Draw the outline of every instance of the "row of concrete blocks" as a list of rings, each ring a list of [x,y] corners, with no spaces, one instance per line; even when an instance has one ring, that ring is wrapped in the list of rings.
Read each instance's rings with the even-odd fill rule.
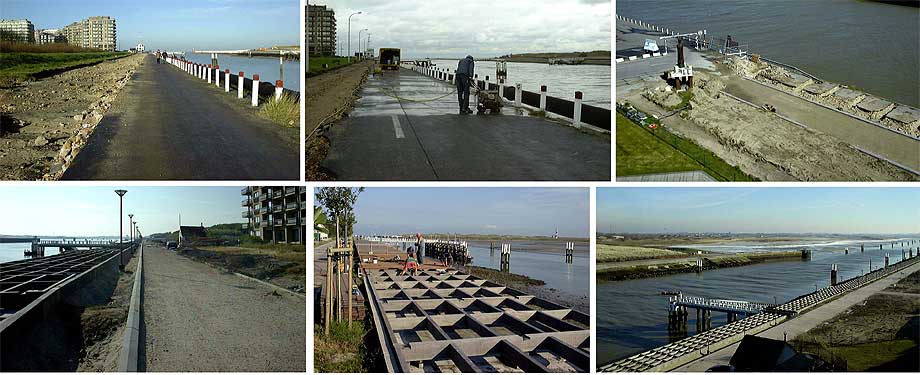
[[[230,80],[231,74],[229,68],[221,72],[218,65],[204,64],[197,63],[177,58],[169,57],[165,59],[168,63],[181,69],[187,73],[207,82],[209,84],[213,83],[217,88],[221,86],[221,74],[223,72],[224,91],[230,93]],[[258,74],[254,74],[252,80],[253,81],[252,88],[251,105],[256,108],[259,103],[259,89],[260,79]],[[244,99],[243,90],[245,78],[243,71],[239,71],[238,76],[237,95],[239,99]],[[283,91],[283,81],[276,79],[274,99],[280,99]]]
[[[412,65],[405,65],[404,67],[439,80],[449,82],[456,85],[456,75],[451,73],[445,68],[420,67]],[[580,91],[575,91],[574,96],[574,109],[572,121],[572,125],[576,128],[581,128],[581,117],[583,93]],[[547,85],[541,85],[539,111],[546,112]],[[522,93],[522,87],[520,83],[514,85],[515,93],[514,106],[518,108],[523,106],[521,101]],[[477,85],[482,84],[482,87],[487,89],[489,84],[489,76],[485,76],[484,80],[478,80],[478,74],[474,74],[473,80]],[[503,80],[495,83],[499,88],[499,95],[503,98],[505,85]]]
[[[667,52],[659,53],[660,52],[656,52],[654,53],[648,54],[648,53],[640,55],[631,56],[624,58],[619,58],[615,59],[616,64],[617,63],[621,63],[627,61],[634,61],[640,59],[645,59],[653,57],[667,56],[668,54]]]
[[[648,28],[648,29],[656,32],[663,33],[669,35],[677,35],[677,31],[673,31],[668,28],[663,28],[659,26],[653,25],[643,21],[635,19],[624,17],[625,16],[616,15],[616,19],[620,21],[629,22],[636,24],[640,26]]]

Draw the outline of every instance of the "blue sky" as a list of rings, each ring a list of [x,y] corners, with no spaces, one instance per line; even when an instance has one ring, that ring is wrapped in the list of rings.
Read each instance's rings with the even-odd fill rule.
[[[177,230],[180,211],[183,225],[197,225],[203,222],[205,226],[223,223],[243,223],[240,187],[98,187],[33,185],[29,186],[0,186],[0,205],[3,213],[0,217],[0,234],[13,235],[118,236],[119,200],[113,190],[123,188],[129,192],[124,196],[124,224],[126,234],[128,227],[128,214],[133,213],[143,234],[149,234]]]
[[[242,49],[280,45],[299,45],[301,39],[300,2],[296,0],[195,0],[189,1],[165,0],[2,0],[0,19],[29,19],[37,29],[60,28],[90,16],[110,16],[116,18],[117,36],[122,50],[132,47],[140,41],[144,42],[148,50],[164,49],[169,51],[199,49]]]
[[[776,233],[899,233],[920,233],[920,188],[661,188],[642,187],[638,188],[597,188],[597,232],[753,232]]]
[[[359,196],[355,209],[358,222],[355,229],[358,234],[401,234],[415,232],[477,234],[552,235],[557,226],[560,236],[588,237],[590,229],[589,190],[585,188],[369,188]]]

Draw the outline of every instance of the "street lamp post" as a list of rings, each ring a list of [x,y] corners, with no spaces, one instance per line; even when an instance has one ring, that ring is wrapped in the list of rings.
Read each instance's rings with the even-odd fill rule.
[[[118,189],[120,190],[115,190],[115,192],[119,197],[120,212],[119,217],[119,245],[120,251],[119,255],[120,261],[120,265],[123,269],[124,265],[123,254],[122,240],[123,242],[123,197],[127,192],[127,190]]]
[[[359,11],[350,15],[348,18],[348,52],[347,50],[348,56],[348,62],[350,62],[351,55],[350,44],[350,29],[351,17],[354,15],[361,14],[363,13]]]
[[[365,48],[365,50],[369,49],[369,42],[371,34],[371,33],[368,32],[367,38],[364,46]],[[371,56],[373,56],[373,52],[371,52]]]
[[[129,235],[131,243],[133,244],[134,240],[134,227],[133,214],[129,214]]]
[[[360,55],[363,59],[363,54],[364,50],[361,47],[362,39],[361,34],[366,31],[368,31],[368,29],[366,28],[359,31],[359,43],[358,45],[359,51],[358,51]]]

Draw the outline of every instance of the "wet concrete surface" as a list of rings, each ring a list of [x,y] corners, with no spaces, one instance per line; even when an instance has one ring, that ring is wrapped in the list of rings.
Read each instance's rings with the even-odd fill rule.
[[[226,93],[221,89],[195,78],[168,64],[156,64],[149,55],[148,61],[138,69],[133,79],[125,87],[62,179],[77,180],[297,180],[300,175],[300,153],[297,141],[298,129],[285,128],[258,116],[257,110],[251,107],[248,99],[237,99],[234,91]]]
[[[360,97],[348,117],[327,132],[332,147],[323,165],[340,180],[610,180],[611,143],[609,136],[589,134],[569,126],[529,115],[507,103],[499,115],[460,115],[456,92],[450,83],[441,82],[407,69],[372,75],[359,93]],[[476,96],[471,93],[470,106],[475,111]]]

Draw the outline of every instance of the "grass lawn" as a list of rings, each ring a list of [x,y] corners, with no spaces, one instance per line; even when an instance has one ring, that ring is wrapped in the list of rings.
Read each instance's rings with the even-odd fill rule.
[[[900,362],[899,359],[910,355],[912,351],[915,352],[919,349],[917,345],[913,340],[907,339],[895,339],[895,340],[846,346],[833,348],[834,353],[839,356],[846,358],[847,362],[848,371],[862,372],[863,371],[880,371],[877,367]],[[886,371],[912,371],[913,369],[904,367],[900,368],[897,367]],[[905,365],[910,366],[909,362]],[[901,363],[902,366],[906,364]]]
[[[597,244],[597,262],[614,262],[636,260],[683,256],[686,254],[676,251],[663,249],[640,247],[620,246]]]
[[[344,66],[348,65],[348,59],[345,57],[312,57],[312,55],[309,59],[309,71],[308,76],[315,75],[319,74],[325,71],[335,69]],[[323,64],[327,64],[328,68],[323,70]],[[357,61],[356,59],[351,62]]]
[[[25,53],[16,52],[12,53],[0,53],[0,77],[3,81],[16,80],[24,80],[32,77],[37,74],[48,71],[69,68],[85,64],[95,63],[128,55],[128,52],[101,52]]]
[[[617,176],[623,176],[661,173],[695,171],[704,169],[701,165],[668,144],[642,129],[620,113],[616,113],[616,170]]]
[[[364,336],[367,332],[362,322],[354,322],[350,329],[346,321],[333,321],[331,325],[329,335],[325,335],[323,325],[314,324],[314,371],[320,373],[354,373],[367,372],[363,364],[365,355],[363,344]]]
[[[240,255],[244,254],[259,255],[268,255],[282,261],[287,261],[297,263],[306,267],[306,258],[304,245],[290,245],[286,244],[262,245],[244,244],[239,246],[204,246],[200,249],[229,254],[233,254]]]

